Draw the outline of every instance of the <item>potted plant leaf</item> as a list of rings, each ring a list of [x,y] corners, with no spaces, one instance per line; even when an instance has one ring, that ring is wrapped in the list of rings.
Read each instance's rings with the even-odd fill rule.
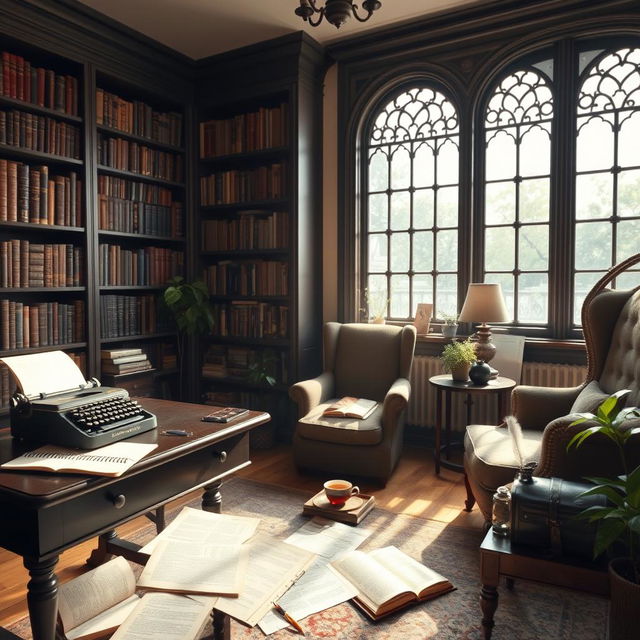
[[[187,282],[179,275],[170,280],[163,294],[164,303],[174,318],[178,333],[177,343],[179,367],[179,390],[180,398],[184,397],[183,393],[186,362],[185,355],[187,336],[204,335],[210,332],[214,325],[212,309],[209,299],[209,293],[205,283],[201,281]]]
[[[631,390],[622,390],[611,395],[600,404],[595,413],[580,413],[571,426],[584,423],[588,426],[571,439],[566,447],[579,446],[592,435],[599,433],[610,439],[614,444],[620,457],[622,474],[612,478],[592,477],[587,479],[596,485],[581,495],[604,494],[608,500],[608,506],[593,506],[581,512],[579,517],[598,523],[594,549],[594,558],[607,552],[610,558],[609,567],[611,594],[611,609],[609,619],[609,640],[624,640],[637,637],[637,612],[640,608],[640,465],[629,471],[625,447],[631,437],[640,433],[640,427],[629,419],[640,417],[640,410],[636,407],[623,407]]]
[[[476,360],[476,355],[473,343],[468,339],[463,341],[453,341],[445,346],[440,357],[443,363],[443,366],[446,372],[450,372],[453,380],[463,382],[469,381],[469,371],[472,365]]]

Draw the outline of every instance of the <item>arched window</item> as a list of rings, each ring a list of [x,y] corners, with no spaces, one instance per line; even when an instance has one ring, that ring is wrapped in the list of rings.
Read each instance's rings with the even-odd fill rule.
[[[409,320],[415,312],[417,303],[429,302],[434,304],[434,315],[444,312],[455,313],[457,305],[459,162],[459,118],[453,103],[439,91],[428,87],[412,87],[399,93],[374,112],[366,143],[367,172],[365,213],[363,223],[363,236],[366,240],[363,255],[363,284],[366,289],[366,307],[369,315],[381,315],[398,320]]]
[[[577,123],[575,188],[576,194],[573,322],[579,326],[582,301],[593,284],[612,266],[639,251],[640,225],[640,48],[623,48],[614,52],[590,51],[582,54],[581,63],[583,68],[577,106]],[[637,275],[626,272],[627,282],[615,283],[619,288],[637,285]]]
[[[501,284],[506,303],[514,324],[547,325],[549,313],[549,251],[552,125],[553,117],[553,97],[548,76],[538,68],[531,67],[512,72],[500,81],[489,99],[485,113],[484,280]],[[549,69],[551,61],[545,61],[538,66]]]

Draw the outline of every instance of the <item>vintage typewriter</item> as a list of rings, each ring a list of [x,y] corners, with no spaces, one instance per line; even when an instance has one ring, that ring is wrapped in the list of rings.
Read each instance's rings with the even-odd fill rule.
[[[16,392],[11,399],[11,434],[16,437],[45,444],[51,444],[84,449],[94,449],[155,428],[157,424],[156,417],[141,407],[135,400],[131,399],[125,389],[101,386],[95,378],[87,381],[85,387],[48,394],[27,395]]]

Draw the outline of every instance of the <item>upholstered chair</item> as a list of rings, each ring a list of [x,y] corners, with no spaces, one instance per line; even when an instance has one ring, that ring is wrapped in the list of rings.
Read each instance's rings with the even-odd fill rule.
[[[399,327],[390,325],[328,322],[323,329],[323,343],[324,365],[323,372],[316,378],[296,383],[290,388],[289,395],[297,403],[299,417],[293,437],[293,457],[297,467],[324,471],[329,475],[342,475],[348,479],[354,476],[375,478],[384,484],[391,474],[401,453],[404,422],[403,414],[408,403],[411,389],[409,379],[416,339],[416,329],[412,326]],[[323,411],[336,400],[345,396],[370,399],[379,402],[372,414],[364,420],[327,418],[322,417]]]
[[[626,405],[637,407],[640,401],[640,287],[629,290],[610,290],[605,287],[624,271],[640,261],[640,253],[613,268],[595,285],[585,299],[582,310],[582,321],[588,364],[587,378],[583,384],[574,388],[554,388],[519,386],[512,391],[511,410],[523,428],[525,457],[538,463],[534,475],[545,477],[558,477],[570,480],[581,480],[587,476],[613,476],[623,472],[617,449],[605,436],[595,435],[576,448],[567,451],[567,444],[576,433],[584,429],[589,423],[571,427],[576,412],[593,412],[606,397],[622,388],[632,390]],[[464,465],[468,493],[467,508],[471,508],[475,499],[487,521],[491,518],[492,496],[497,487],[512,482],[518,467],[510,436],[505,426],[475,425],[466,427]],[[631,469],[640,462],[640,438],[633,437],[626,446],[626,454]]]

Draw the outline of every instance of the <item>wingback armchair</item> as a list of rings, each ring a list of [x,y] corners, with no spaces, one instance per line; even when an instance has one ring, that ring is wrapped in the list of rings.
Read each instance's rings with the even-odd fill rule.
[[[409,379],[416,339],[416,329],[412,326],[397,327],[389,325],[327,322],[323,330],[324,370],[318,377],[294,384],[289,391],[290,397],[297,403],[299,417],[293,437],[293,455],[296,466],[324,471],[330,474],[371,477],[385,483],[393,471],[401,452],[403,431],[403,414],[408,402],[411,389]],[[344,395],[375,400],[378,404],[372,414],[364,420],[322,418],[323,410]]]
[[[581,412],[593,412],[606,397],[620,389],[631,389],[628,406],[638,406],[640,399],[640,286],[630,290],[611,290],[605,287],[623,272],[640,261],[639,254],[614,267],[594,286],[585,299],[582,310],[582,324],[587,352],[588,370],[585,382],[576,388],[553,388],[518,385],[511,394],[511,411],[522,425],[527,459],[538,462],[534,475],[545,477],[559,477],[570,480],[580,480],[587,476],[613,476],[623,472],[617,448],[603,436],[595,435],[577,448],[567,451],[567,445],[573,436],[588,425],[569,426],[576,418],[570,414]],[[492,496],[497,487],[511,482],[518,468],[510,436],[505,426],[468,425],[465,436],[464,466],[468,493],[467,508],[471,508],[475,499],[487,521],[491,518]],[[640,437],[630,439],[626,451],[629,465],[640,464]]]

